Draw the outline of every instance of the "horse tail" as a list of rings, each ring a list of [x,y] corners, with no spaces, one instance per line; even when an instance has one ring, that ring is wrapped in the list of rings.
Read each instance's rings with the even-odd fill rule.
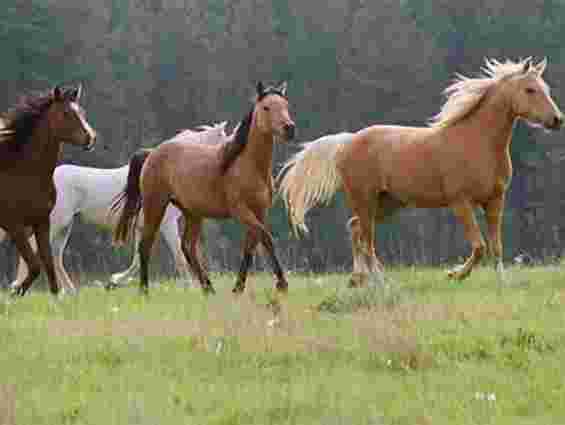
[[[337,155],[345,145],[349,144],[353,139],[354,133],[343,132],[337,134],[324,136],[314,141],[303,144],[303,149],[288,160],[283,166],[277,177],[280,183],[278,190],[282,197],[289,214],[289,220],[296,236],[299,230],[304,233],[308,232],[305,222],[305,216],[307,212],[319,203],[326,203],[330,201],[338,190],[342,188],[342,181],[337,169]]]
[[[119,213],[118,222],[113,233],[113,240],[116,245],[120,245],[129,242],[137,221],[142,205],[142,199],[140,187],[140,178],[142,169],[145,162],[152,150],[150,149],[139,149],[130,159],[126,186],[122,192],[116,196],[110,208],[112,214]]]

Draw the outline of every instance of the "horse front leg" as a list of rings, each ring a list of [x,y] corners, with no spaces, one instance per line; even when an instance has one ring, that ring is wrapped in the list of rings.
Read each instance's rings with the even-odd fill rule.
[[[38,252],[46,271],[50,290],[53,295],[57,295],[59,292],[59,287],[55,270],[54,260],[50,240],[50,226],[49,217],[44,222],[38,225],[34,226],[34,232],[38,247]]]
[[[243,252],[242,259],[238,276],[237,280],[232,292],[236,294],[240,294],[244,292],[247,275],[249,267],[253,264],[254,251],[258,243],[258,236],[255,232],[247,231],[246,236],[243,247]]]
[[[27,275],[21,280],[17,286],[12,287],[12,295],[19,296],[24,296],[34,280],[39,276],[41,269],[41,264],[39,258],[32,248],[28,240],[29,235],[24,227],[18,227],[14,229],[10,229],[8,233],[16,246],[19,256],[21,256],[27,265]]]
[[[461,280],[468,277],[473,267],[480,261],[484,254],[486,246],[474,213],[472,204],[468,201],[464,201],[453,207],[453,211],[458,220],[463,224],[466,239],[471,243],[472,249],[472,255],[461,265],[459,265],[448,271],[448,277],[458,280]]]
[[[203,224],[203,220],[200,218],[189,216],[185,213],[185,227],[181,245],[186,260],[199,281],[202,289],[205,295],[212,295],[216,293],[214,288],[209,278],[206,268],[202,266],[202,262],[200,256],[200,251],[199,246]]]
[[[288,284],[284,272],[276,255],[273,240],[271,235],[266,229],[265,225],[251,209],[244,205],[239,205],[234,211],[234,216],[238,218],[238,220],[248,228],[248,233],[251,233],[263,246],[267,252],[273,272],[277,280],[276,287],[278,291],[286,293],[288,290]],[[244,254],[243,262],[247,258]]]
[[[503,254],[502,235],[502,228],[503,212],[505,200],[504,195],[499,198],[491,200],[484,206],[487,224],[488,236],[488,243],[489,253],[493,258],[499,284],[504,284],[506,280],[502,258]]]

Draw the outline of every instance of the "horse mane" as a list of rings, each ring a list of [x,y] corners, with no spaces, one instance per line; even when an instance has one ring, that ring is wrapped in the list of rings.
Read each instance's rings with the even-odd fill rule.
[[[449,127],[459,122],[469,116],[475,111],[491,88],[501,81],[517,75],[523,71],[525,65],[531,58],[527,58],[516,62],[507,59],[503,62],[487,58],[484,65],[481,70],[482,74],[474,78],[468,77],[458,74],[452,84],[445,89],[443,94],[448,96],[439,113],[432,117],[429,123],[430,127]]]
[[[225,143],[221,150],[221,169],[223,173],[225,173],[238,156],[242,153],[247,143],[248,137],[251,127],[254,109],[252,108],[240,123],[232,140]]]
[[[32,93],[21,97],[15,106],[2,115],[0,121],[3,125],[0,129],[0,145],[9,143],[10,145],[18,148],[26,144],[30,141],[33,131],[54,100],[53,94],[50,90],[49,92]]]

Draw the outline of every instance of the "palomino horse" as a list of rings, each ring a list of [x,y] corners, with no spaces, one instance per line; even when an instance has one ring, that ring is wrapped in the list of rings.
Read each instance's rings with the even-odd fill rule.
[[[0,186],[4,189],[0,190],[0,225],[8,234],[16,245],[18,251],[28,265],[29,272],[25,278],[14,290],[13,294],[23,296],[40,273],[41,267],[40,259],[33,251],[27,239],[29,235],[26,229],[31,228],[38,244],[39,256],[46,270],[51,292],[56,295],[59,290],[49,238],[50,230],[50,213],[56,201],[56,190],[53,180],[53,174],[61,149],[61,143],[80,145],[89,151],[93,148],[96,135],[94,131],[86,121],[84,112],[78,104],[82,88],[63,89],[56,86],[50,93],[24,97],[15,107],[3,116],[4,125],[0,132]]]
[[[140,288],[143,293],[148,293],[148,261],[156,230],[169,203],[176,205],[183,213],[186,223],[181,247],[205,294],[215,292],[208,275],[199,258],[199,244],[203,222],[207,218],[236,218],[247,227],[247,231],[238,279],[232,292],[239,293],[244,291],[247,274],[256,246],[261,243],[269,255],[277,279],[276,288],[281,291],[287,291],[288,284],[274,251],[273,240],[265,225],[267,211],[271,207],[273,194],[272,175],[272,157],[275,138],[287,140],[293,138],[295,126],[289,114],[285,82],[276,87],[266,87],[258,83],[255,105],[240,124],[233,137],[220,144],[186,143],[194,136],[176,137],[152,150],[139,150],[131,159],[127,185],[121,197],[117,199],[113,208],[123,208],[114,234],[116,243],[126,242],[141,207],[144,214],[144,228],[139,248],[140,264]]]
[[[499,278],[503,281],[501,226],[505,194],[511,179],[512,169],[510,154],[511,136],[516,120],[520,118],[548,129],[559,129],[563,123],[563,115],[550,96],[548,87],[542,78],[547,60],[534,65],[529,58],[520,62],[487,60],[481,78],[459,77],[446,90],[447,100],[428,128],[375,125],[356,132],[324,137],[306,144],[303,149],[287,162],[281,172],[280,191],[289,211],[291,222],[295,229],[307,230],[304,224],[305,214],[318,203],[329,201],[338,190],[343,189],[352,214],[350,222],[354,268],[350,286],[364,286],[369,273],[377,273],[377,278],[383,283],[382,266],[376,256],[374,241],[375,226],[400,208],[407,207],[440,208],[449,206],[464,227],[466,237],[472,247],[472,255],[462,264],[449,271],[449,276],[456,279],[464,279],[484,254],[486,246],[474,213],[474,207],[483,207],[488,227],[489,252],[494,256]]]

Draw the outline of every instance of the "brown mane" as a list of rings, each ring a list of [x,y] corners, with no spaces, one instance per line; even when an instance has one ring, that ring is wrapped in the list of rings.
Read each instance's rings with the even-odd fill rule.
[[[54,98],[53,93],[52,91],[32,94],[21,97],[17,104],[7,112],[2,115],[2,120],[5,126],[0,129],[0,146],[6,144],[17,149],[29,142],[33,131],[44,114],[52,104]]]

